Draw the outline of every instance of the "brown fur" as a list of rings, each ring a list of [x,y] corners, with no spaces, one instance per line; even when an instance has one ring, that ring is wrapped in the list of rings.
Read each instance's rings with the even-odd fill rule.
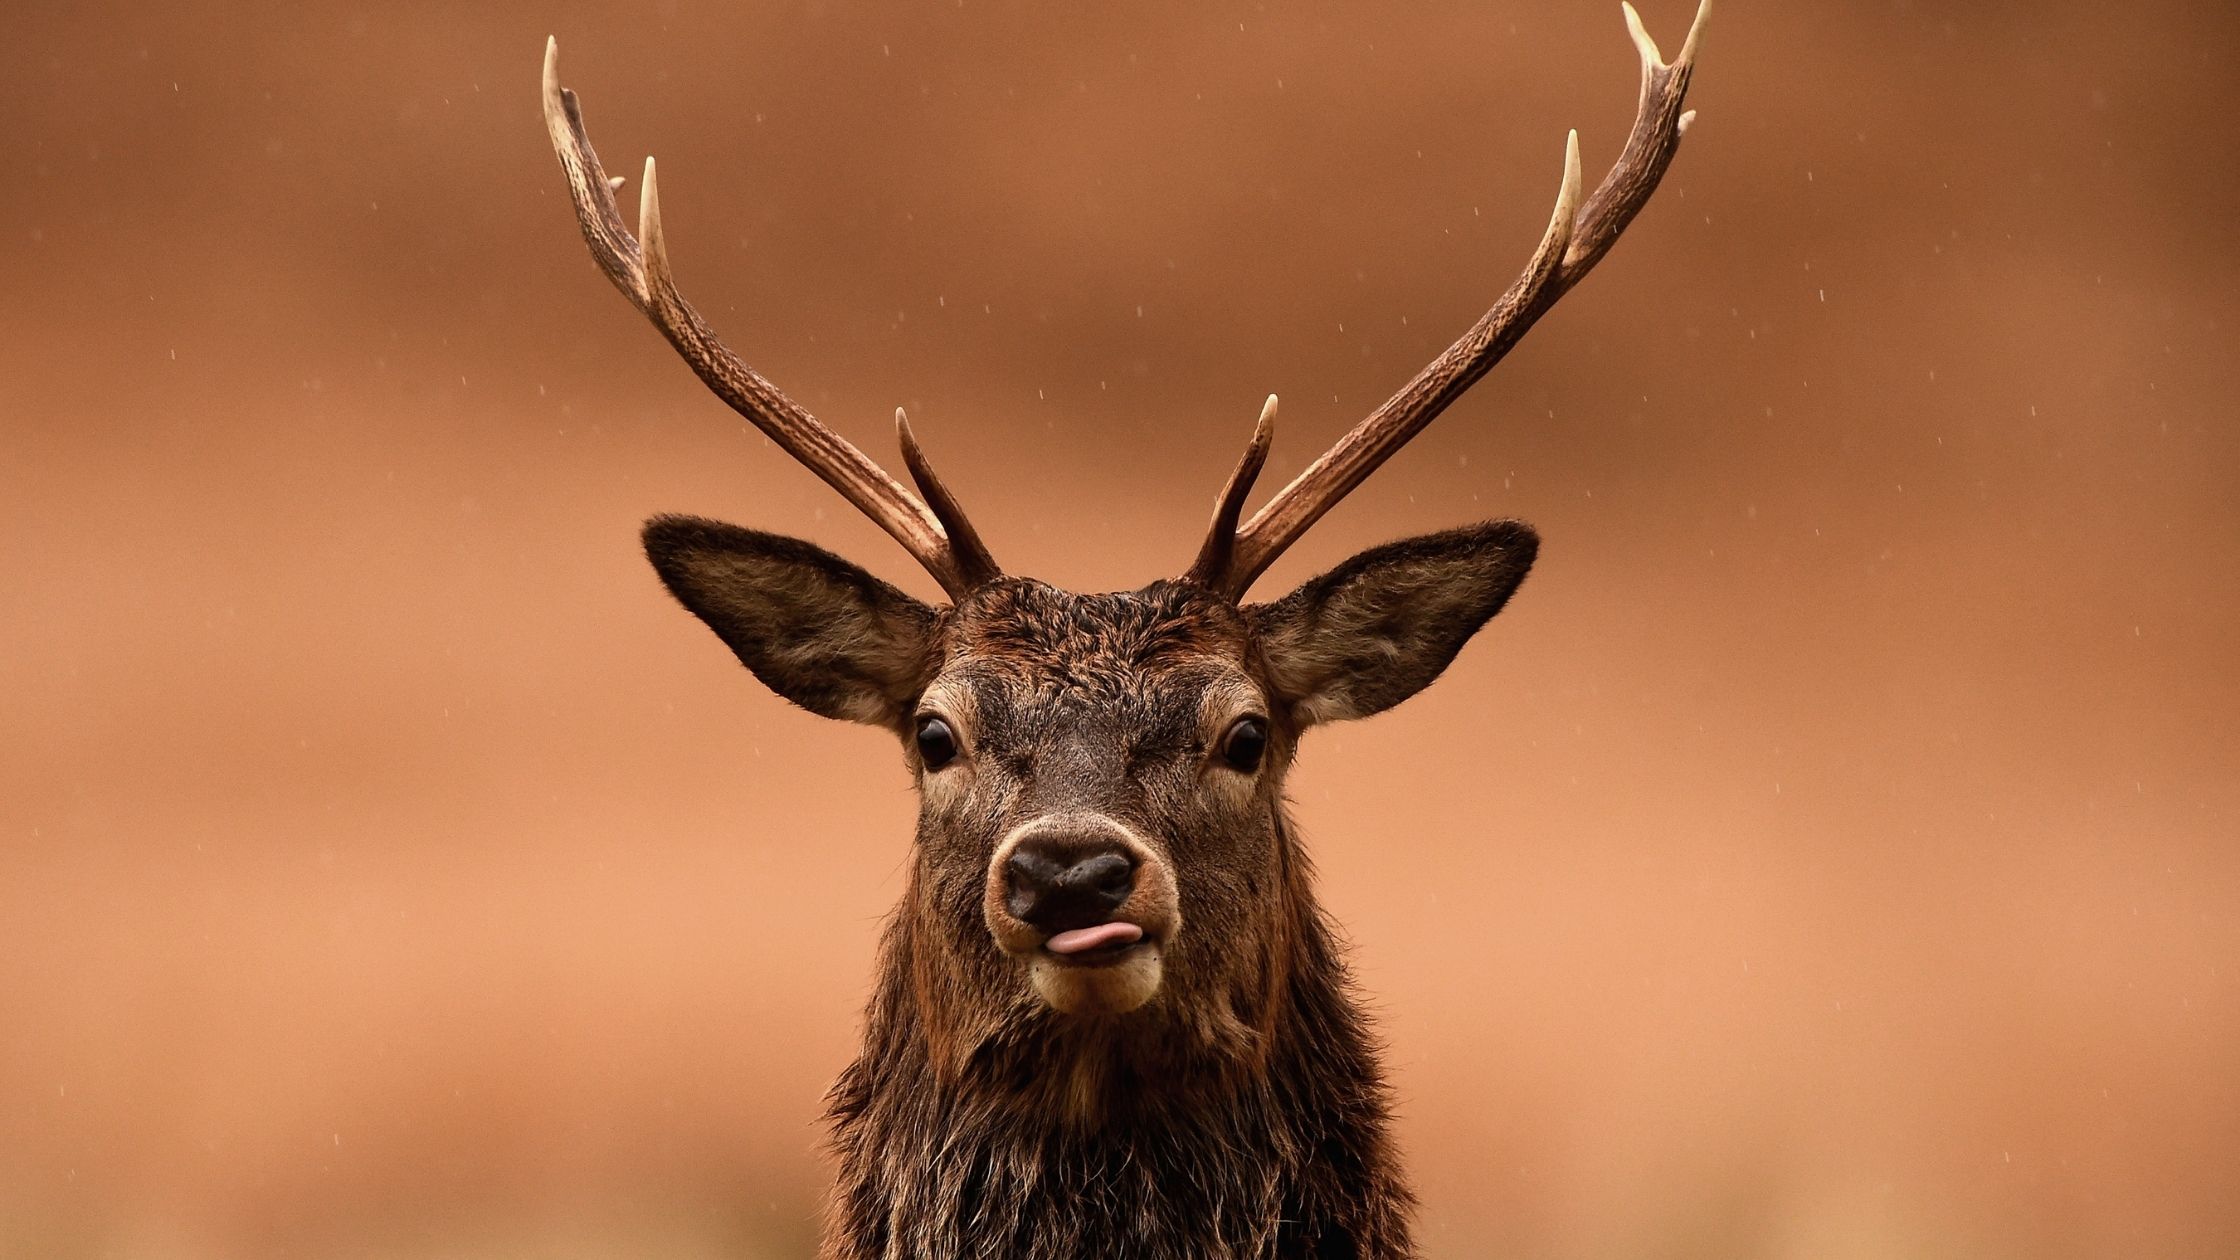
[[[1387,1138],[1387,1098],[1371,1037],[1281,799],[1297,740],[1312,723],[1379,712],[1429,684],[1523,578],[1537,542],[1526,526],[1502,521],[1375,548],[1273,604],[1240,606],[1191,582],[1161,582],[1131,594],[1077,595],[1015,577],[989,581],[952,608],[930,608],[810,545],[693,518],[660,518],[647,528],[647,548],[666,584],[773,689],[817,712],[880,724],[900,733],[923,802],[908,888],[884,935],[860,1053],[829,1095],[839,1174],[824,1253],[830,1260],[1324,1260],[1410,1257],[1410,1197]],[[1117,916],[1144,926],[1149,997],[1117,1014],[1066,1013],[1031,978],[1051,963],[1037,935],[1003,911],[999,857],[1008,836],[1066,819],[1092,819],[1141,851],[1137,882]],[[1219,755],[1223,735],[1241,715],[1267,721],[1268,749],[1256,770],[1237,770]],[[912,732],[928,713],[953,727],[961,752],[939,769],[917,757]],[[1063,974],[1110,997],[1117,968]]]
[[[1636,123],[1616,166],[1583,203],[1575,135],[1554,217],[1524,274],[1472,328],[1244,524],[1239,515],[1272,440],[1272,395],[1187,577],[1126,594],[1080,595],[1002,575],[896,413],[913,496],[723,346],[676,290],[668,272],[650,158],[634,239],[547,42],[543,114],[593,257],[720,397],[887,530],[957,602],[935,609],[809,544],[691,517],[656,518],[644,540],[662,580],[767,686],[814,713],[884,726],[900,736],[922,800],[908,892],[887,926],[861,1054],[830,1095],[840,1174],[825,1253],[829,1260],[1322,1260],[1408,1257],[1410,1198],[1388,1149],[1386,1099],[1370,1038],[1281,800],[1296,741],[1312,724],[1375,715],[1429,685],[1512,593],[1533,561],[1537,538],[1521,523],[1493,522],[1372,548],[1270,605],[1237,602],[1279,553],[1486,371],[1604,255],[1656,187],[1693,113],[1681,109],[1708,0],[1670,64],[1627,10],[1643,69]]]

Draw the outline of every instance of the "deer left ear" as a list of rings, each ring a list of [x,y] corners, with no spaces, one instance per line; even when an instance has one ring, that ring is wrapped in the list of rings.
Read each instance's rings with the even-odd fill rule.
[[[1433,682],[1480,627],[1502,608],[1532,565],[1538,546],[1537,534],[1521,521],[1501,520],[1390,543],[1363,552],[1273,603],[1248,606],[1243,613],[1255,630],[1275,683],[1299,725],[1366,717],[1396,705]]]

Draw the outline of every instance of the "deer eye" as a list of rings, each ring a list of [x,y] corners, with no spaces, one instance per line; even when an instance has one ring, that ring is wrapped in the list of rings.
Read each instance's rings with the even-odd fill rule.
[[[1250,773],[1258,769],[1265,751],[1267,740],[1267,728],[1264,719],[1248,716],[1235,721],[1223,737],[1220,750],[1223,761],[1231,768],[1243,773]]]
[[[926,770],[938,770],[954,759],[959,751],[953,731],[944,719],[930,715],[919,719],[915,735],[917,749]]]

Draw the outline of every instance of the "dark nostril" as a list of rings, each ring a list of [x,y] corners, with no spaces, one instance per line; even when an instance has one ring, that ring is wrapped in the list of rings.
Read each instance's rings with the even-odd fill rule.
[[[1023,844],[1013,852],[1006,864],[1014,911],[1021,896],[1031,898],[1054,886],[1066,867],[1046,853]]]
[[[1005,863],[1008,883],[1007,907],[1015,917],[1048,934],[1102,924],[1132,893],[1136,862],[1124,851],[1103,848],[1086,854],[1031,842],[1020,845]]]
[[[1127,857],[1117,852],[1107,852],[1089,858],[1076,864],[1059,877],[1059,885],[1079,888],[1085,895],[1109,900],[1110,906],[1116,908],[1132,890],[1134,863]]]

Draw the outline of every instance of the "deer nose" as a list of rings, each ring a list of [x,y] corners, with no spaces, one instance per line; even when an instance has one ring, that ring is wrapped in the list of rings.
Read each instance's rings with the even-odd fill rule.
[[[1134,889],[1136,862],[1128,852],[1105,838],[1033,837],[1020,843],[1005,863],[1008,884],[1007,907],[1013,916],[1047,935],[1104,924]]]

